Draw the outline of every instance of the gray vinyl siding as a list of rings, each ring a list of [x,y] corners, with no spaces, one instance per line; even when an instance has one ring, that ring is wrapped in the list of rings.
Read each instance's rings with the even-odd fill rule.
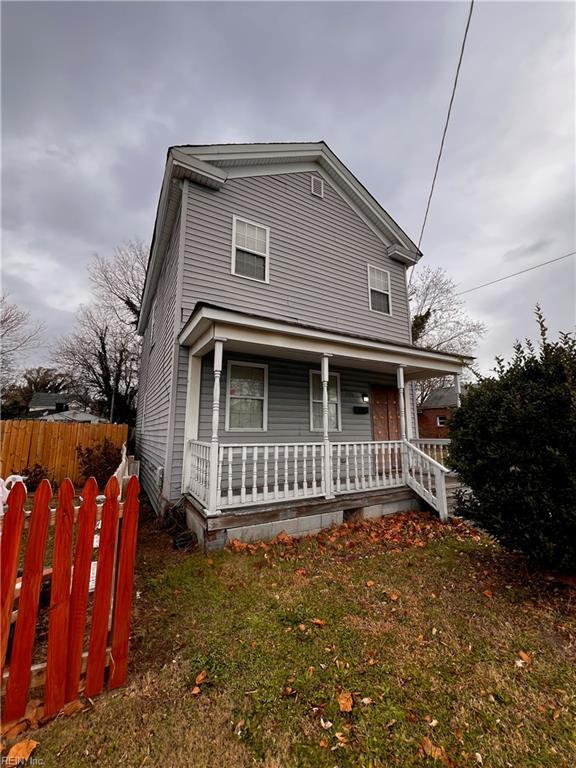
[[[150,320],[144,335],[140,372],[140,386],[138,402],[136,441],[137,454],[141,462],[140,477],[142,485],[156,511],[160,511],[162,503],[162,491],[157,480],[157,467],[163,467],[165,473],[164,488],[172,495],[170,475],[171,468],[165,467],[168,439],[174,439],[174,435],[169,435],[170,407],[173,362],[176,349],[176,288],[177,282],[180,226],[178,219],[174,226],[169,247],[165,256],[155,295],[156,299],[154,345],[150,344]]]
[[[242,355],[225,355],[221,380],[220,419],[219,442],[224,443],[271,443],[322,442],[322,432],[310,431],[309,370],[319,371],[321,366],[289,360],[273,359]],[[227,376],[227,359],[251,361],[268,364],[268,428],[266,432],[256,431],[225,431],[225,419]],[[396,377],[363,370],[332,367],[331,372],[340,373],[340,387],[342,431],[330,432],[330,441],[372,441],[371,413],[353,414],[353,406],[362,405],[361,394],[370,392],[371,384],[395,385]],[[211,436],[213,376],[213,355],[203,357],[202,366],[199,428],[199,441],[209,441]]]
[[[216,191],[192,183],[188,185],[182,296],[182,320],[186,321],[196,304],[200,301],[288,321],[296,321],[345,333],[362,334],[398,342],[410,342],[405,266],[387,257],[384,244],[331,185],[325,181],[323,200],[310,194],[310,173],[291,173],[228,180],[220,191]],[[270,228],[270,276],[269,285],[231,274],[232,230],[233,214]],[[367,272],[368,263],[390,271],[392,316],[370,311]]]

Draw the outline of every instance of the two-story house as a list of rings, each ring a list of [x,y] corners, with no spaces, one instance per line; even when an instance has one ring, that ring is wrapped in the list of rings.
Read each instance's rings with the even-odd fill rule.
[[[291,534],[311,532],[341,521],[346,514],[377,514],[412,507],[421,498],[445,517],[447,513],[444,477],[447,470],[428,456],[425,445],[419,445],[412,381],[453,373],[456,383],[465,361],[455,356],[412,346],[406,272],[422,256],[414,243],[324,142],[306,143],[180,146],[169,149],[156,218],[139,326],[143,339],[137,431],[142,483],[157,511],[176,501],[186,505],[188,523],[206,547],[219,547],[232,538],[265,538],[284,530]]]

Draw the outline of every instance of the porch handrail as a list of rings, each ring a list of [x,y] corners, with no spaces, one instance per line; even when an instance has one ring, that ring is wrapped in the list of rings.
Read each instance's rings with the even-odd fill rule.
[[[412,451],[413,451],[428,460],[430,464],[441,470],[442,472],[447,474],[450,471],[446,467],[431,457],[415,445],[410,441],[406,440],[405,443],[409,445]]]
[[[445,477],[449,473],[448,469],[407,440],[404,442],[405,462],[405,482],[410,487],[437,511],[442,521],[446,521],[448,517],[448,512]]]

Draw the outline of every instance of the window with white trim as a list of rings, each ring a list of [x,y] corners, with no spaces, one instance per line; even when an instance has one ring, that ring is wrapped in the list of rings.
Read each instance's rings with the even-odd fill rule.
[[[269,228],[234,216],[233,221],[232,273],[232,274],[263,282],[269,282]]]
[[[447,417],[443,415],[439,415],[441,416],[437,416],[436,421],[437,426],[440,427],[445,427],[447,424]]]
[[[323,402],[321,372],[310,371],[310,431],[323,431]],[[339,373],[329,374],[328,391],[328,411],[329,431],[341,431],[341,423],[340,388]]]
[[[390,315],[391,311],[390,278],[390,273],[387,271],[368,264],[368,275],[369,295],[370,309],[379,312]]]
[[[227,367],[226,410],[226,431],[266,431],[267,427],[268,371],[267,365],[261,364],[229,361]]]

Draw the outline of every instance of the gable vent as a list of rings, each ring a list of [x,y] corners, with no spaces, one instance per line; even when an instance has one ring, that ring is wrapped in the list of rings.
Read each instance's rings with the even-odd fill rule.
[[[325,197],[324,196],[324,181],[320,178],[316,176],[312,175],[311,178],[311,194],[321,198]]]

